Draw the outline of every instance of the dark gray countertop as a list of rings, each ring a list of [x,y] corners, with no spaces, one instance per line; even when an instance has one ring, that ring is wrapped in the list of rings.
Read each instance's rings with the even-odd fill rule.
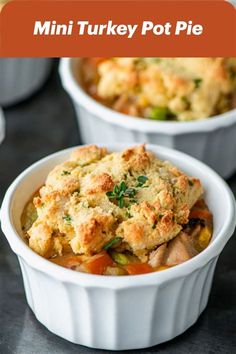
[[[15,177],[28,166],[42,157],[61,149],[80,143],[74,111],[70,100],[62,88],[55,68],[50,78],[41,91],[36,94],[26,101],[16,106],[5,110],[7,125],[7,134],[4,142],[0,147],[0,203],[6,189]],[[0,354],[38,354],[97,353],[98,351],[72,344],[52,334],[41,325],[35,318],[32,312],[27,305],[20,270],[17,259],[11,250],[4,237],[0,231]],[[236,353],[236,237],[233,237],[224,249],[217,265],[212,290],[207,308],[196,324],[185,333],[170,342],[149,349],[136,351],[140,353],[206,353]],[[227,181],[236,195],[236,176]]]

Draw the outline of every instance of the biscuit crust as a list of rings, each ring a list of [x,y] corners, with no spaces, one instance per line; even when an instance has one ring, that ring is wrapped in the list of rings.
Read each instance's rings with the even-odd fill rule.
[[[122,239],[121,245],[122,249],[131,251],[143,262],[147,261],[150,253],[158,246],[163,244],[176,237],[188,221],[190,210],[203,194],[203,189],[198,179],[187,175],[169,162],[160,160],[154,153],[147,151],[144,145],[129,148],[124,151],[110,153],[104,148],[91,145],[75,149],[68,160],[54,168],[49,174],[44,185],[33,200],[34,206],[37,212],[37,217],[26,232],[30,247],[39,254],[48,258],[62,254],[66,251],[71,251],[76,254],[87,255],[92,255],[100,252],[107,243],[117,237]]]

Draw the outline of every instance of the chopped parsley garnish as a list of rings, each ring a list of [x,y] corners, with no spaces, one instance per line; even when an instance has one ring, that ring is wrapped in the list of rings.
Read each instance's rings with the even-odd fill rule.
[[[152,226],[152,229],[155,229],[157,225],[157,222],[154,222]]]
[[[69,223],[73,220],[72,219],[70,215],[67,215],[63,217],[63,220],[67,222],[68,223]]]
[[[125,197],[126,199],[128,198],[130,203],[137,203],[137,199],[136,201],[135,196],[137,194],[138,190],[138,188],[144,188],[144,185],[148,179],[146,176],[139,176],[137,179],[138,185],[137,183],[136,188],[132,187],[128,187],[124,181],[121,182],[120,185],[115,185],[113,191],[110,191],[106,193],[107,197],[111,200],[113,200],[117,201],[118,205],[121,210],[125,205]]]
[[[143,187],[143,186],[146,182],[148,179],[148,177],[142,175],[138,177],[137,180],[138,182],[137,187]]]
[[[189,180],[188,179],[188,183],[191,188],[194,184],[193,181]]]
[[[103,249],[107,251],[107,250],[116,245],[122,241],[122,238],[120,237],[115,237],[115,238],[106,244],[103,248]]]
[[[155,221],[152,226],[152,229],[155,229],[158,223],[158,221],[159,221],[163,218],[163,214],[160,214],[156,217],[159,219]]]
[[[130,215],[129,211],[125,211],[127,212],[125,214],[127,218],[131,218],[131,213]]]
[[[195,85],[195,88],[199,88],[201,83],[202,83],[203,80],[201,78],[197,78],[193,80]]]
[[[134,197],[136,193],[137,192],[135,188],[128,188],[125,182],[123,181],[119,184],[121,185],[115,185],[113,191],[107,192],[106,194],[110,200],[115,200],[118,202],[118,206],[121,208],[123,208],[125,206],[125,202],[124,198],[134,198]]]
[[[71,172],[64,170],[63,170],[61,174],[61,176],[70,175],[71,173]]]
[[[124,199],[122,197],[118,200],[118,204],[119,208],[123,208],[124,206]]]
[[[135,188],[127,188],[125,192],[126,195],[130,198],[134,198],[134,197],[136,193],[137,192]]]

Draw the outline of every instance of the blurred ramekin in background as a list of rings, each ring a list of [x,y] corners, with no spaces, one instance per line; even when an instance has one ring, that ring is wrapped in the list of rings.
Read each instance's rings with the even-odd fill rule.
[[[236,0],[225,0],[230,3],[235,7],[236,7]]]
[[[210,168],[198,161],[182,153],[162,147],[150,145],[146,148],[158,154],[159,158],[170,161],[188,174],[200,178],[206,191],[205,198],[214,218],[214,226],[213,239],[207,248],[201,253],[187,262],[163,271],[135,276],[102,276],[76,272],[59,266],[39,256],[31,250],[21,237],[21,214],[26,203],[33,194],[44,182],[47,175],[54,166],[68,159],[71,148],[50,156],[31,166],[18,177],[8,189],[1,208],[1,219],[2,229],[12,249],[18,257],[22,271],[26,295],[28,303],[38,320],[54,333],[72,342],[95,348],[115,350],[136,349],[152,346],[169,340],[180,334],[196,322],[199,316],[206,307],[211,287],[215,266],[219,255],[234,231],[236,219],[235,210],[235,203],[232,193],[226,183]],[[123,144],[108,144],[109,151],[120,151],[128,146]]]
[[[0,144],[1,144],[5,136],[5,123],[3,111],[0,106]]]
[[[27,98],[41,87],[47,78],[50,72],[52,65],[52,60],[47,58],[0,58],[0,104],[3,106],[8,106],[19,102]]]
[[[148,143],[157,144],[173,148],[189,154],[193,156],[207,164],[217,171],[222,177],[227,178],[235,172],[236,168],[236,161],[235,157],[236,147],[236,108],[228,112],[205,120],[185,122],[161,122],[133,117],[120,113],[104,106],[96,101],[88,95],[80,85],[80,69],[81,59],[77,58],[63,58],[60,63],[60,73],[63,86],[72,99],[75,107],[81,135],[84,143],[94,143],[99,142],[110,143],[115,142]]]

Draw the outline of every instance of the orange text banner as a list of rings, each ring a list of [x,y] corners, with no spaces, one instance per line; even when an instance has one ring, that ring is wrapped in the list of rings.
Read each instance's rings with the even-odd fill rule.
[[[236,56],[236,11],[232,5],[223,1],[148,1],[142,0],[114,1],[23,1],[17,0],[5,5],[0,15],[0,55],[9,57],[44,56],[52,57],[71,56],[165,56]]]

